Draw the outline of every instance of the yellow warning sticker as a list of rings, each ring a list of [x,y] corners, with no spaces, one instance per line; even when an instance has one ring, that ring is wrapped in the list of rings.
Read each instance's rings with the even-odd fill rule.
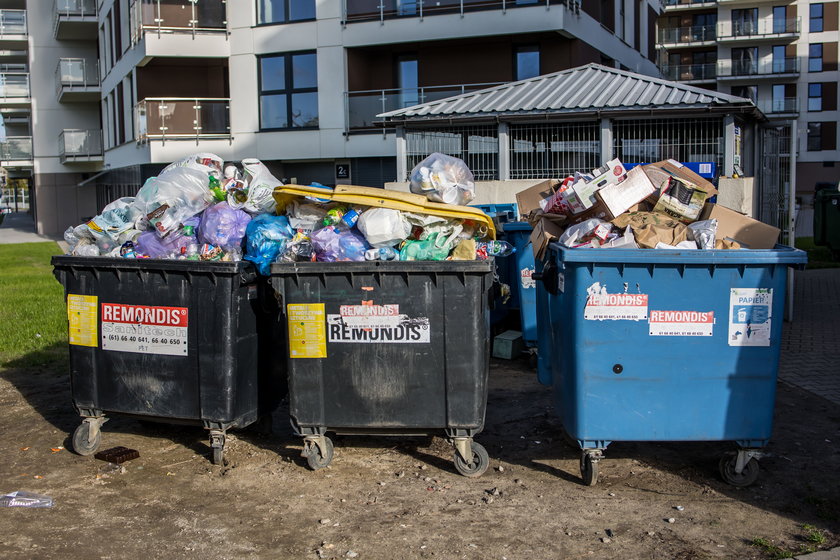
[[[325,306],[322,302],[315,304],[287,304],[287,310],[290,358],[327,358],[326,339]]]
[[[74,294],[68,294],[67,299],[67,309],[69,324],[69,343],[73,345],[96,347],[98,346],[98,320],[97,313],[98,305],[97,296],[78,295]]]

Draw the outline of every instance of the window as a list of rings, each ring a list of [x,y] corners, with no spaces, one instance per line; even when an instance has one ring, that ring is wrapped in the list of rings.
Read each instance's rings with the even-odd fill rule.
[[[772,12],[772,19],[773,33],[778,34],[785,33],[786,31],[787,10],[785,6],[774,6]]]
[[[317,83],[317,65],[315,52],[303,52],[263,56],[259,58],[260,112],[260,130],[267,130],[297,128],[314,128],[319,126]]]
[[[734,48],[731,50],[732,66],[732,75],[751,75],[757,73],[758,47],[747,47],[745,48]]]
[[[817,112],[822,110],[822,97],[823,83],[810,83],[808,86],[808,111]]]
[[[808,68],[809,72],[821,72],[823,69],[823,43],[809,44],[809,51]]]
[[[747,98],[755,102],[757,99],[757,93],[758,87],[753,85],[754,86],[741,86],[733,87],[731,91],[734,96],[740,97]]]
[[[824,30],[823,23],[824,5],[821,3],[816,3],[814,4],[810,4],[809,9],[809,31],[813,33],[816,32],[821,32]]]
[[[257,0],[257,21],[258,25],[296,22],[315,19],[315,4],[314,0]]]
[[[786,47],[783,45],[772,46],[772,72],[775,74],[789,72],[793,69],[788,67],[786,56]]]
[[[774,84],[772,87],[772,113],[784,112],[786,108],[785,98],[786,88],[785,84]]]
[[[399,92],[400,97],[399,102],[401,108],[409,107],[420,103],[419,88],[418,62],[416,57],[412,55],[405,55],[397,57],[397,73]]]
[[[529,46],[521,46],[516,48],[515,59],[515,80],[522,80],[534,77],[540,75],[540,58],[539,47],[534,44]]]
[[[691,37],[693,41],[711,41],[715,39],[715,28],[717,21],[717,13],[711,14],[699,14],[693,16],[692,21]]]
[[[807,125],[807,151],[836,150],[836,122],[809,122]]]
[[[733,35],[736,36],[754,35],[757,31],[758,15],[758,8],[749,8],[747,9],[736,9],[732,10],[732,17]]]

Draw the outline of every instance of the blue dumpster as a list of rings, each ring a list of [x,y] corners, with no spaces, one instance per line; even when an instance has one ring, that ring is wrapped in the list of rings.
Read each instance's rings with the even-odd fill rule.
[[[502,225],[506,240],[516,248],[516,252],[509,258],[512,269],[510,273],[512,296],[512,306],[519,309],[522,336],[527,348],[537,348],[536,288],[535,283],[532,277],[535,266],[535,260],[530,244],[530,236],[532,232],[532,228],[528,222],[509,222]]]
[[[494,306],[490,313],[490,323],[495,327],[501,326],[501,331],[505,328],[510,312],[518,307],[518,292],[515,284],[516,278],[513,274],[515,255],[510,257],[495,257],[496,266],[495,273],[498,283],[508,285],[510,289],[509,297],[504,303],[502,294],[498,290]],[[491,217],[496,225],[497,239],[506,240],[503,228],[505,224],[511,222],[517,218],[517,205],[513,203],[506,203],[502,204],[478,204],[470,206],[481,209],[485,214]]]
[[[758,477],[758,457],[771,435],[788,268],[806,263],[805,252],[778,245],[773,250],[738,250],[692,251],[637,249],[572,249],[553,243],[538,275],[546,303],[537,307],[541,331],[547,331],[539,349],[539,379],[554,387],[555,402],[565,430],[581,446],[581,473],[586,485],[597,483],[598,462],[611,441],[735,441],[740,450],[721,459],[721,474],[728,483],[745,487]]]

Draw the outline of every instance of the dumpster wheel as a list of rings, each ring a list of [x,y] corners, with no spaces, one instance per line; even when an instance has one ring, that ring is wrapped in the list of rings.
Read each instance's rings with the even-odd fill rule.
[[[583,484],[587,486],[595,486],[597,483],[599,475],[599,462],[602,457],[602,453],[601,450],[593,450],[589,451],[585,451],[581,454],[580,461],[580,470]]]
[[[318,470],[327,467],[332,461],[334,453],[334,447],[330,437],[324,436],[319,441],[314,439],[306,439],[304,443],[304,449],[302,454],[306,457],[308,466],[313,470]]]
[[[473,455],[471,463],[467,463],[456,448],[454,454],[454,464],[457,471],[462,475],[466,477],[473,478],[481,476],[487,469],[489,465],[489,455],[483,445],[472,440],[469,445]]]
[[[101,435],[100,426],[104,421],[97,418],[85,419],[75,430],[72,437],[72,442],[73,450],[78,454],[82,456],[89,456],[94,454],[99,449],[101,442]]]
[[[224,457],[225,441],[226,439],[224,431],[210,429],[210,442],[212,450],[212,463],[215,465],[223,466],[224,462]]]
[[[751,485],[757,480],[759,473],[759,467],[758,460],[751,457],[745,462],[741,473],[737,473],[736,469],[738,457],[738,453],[727,453],[720,459],[719,466],[720,473],[725,482],[733,486],[740,487],[745,487]]]

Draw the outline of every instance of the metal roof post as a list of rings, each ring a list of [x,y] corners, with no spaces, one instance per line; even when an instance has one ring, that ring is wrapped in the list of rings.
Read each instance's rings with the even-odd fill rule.
[[[403,126],[397,126],[395,134],[396,138],[396,173],[398,182],[408,181],[407,158],[407,144],[405,134],[405,130]]]
[[[602,164],[613,159],[613,132],[611,119],[607,118],[602,118],[600,122],[601,159]]]
[[[506,181],[510,179],[510,153],[509,124],[501,121],[498,125],[498,180]]]

